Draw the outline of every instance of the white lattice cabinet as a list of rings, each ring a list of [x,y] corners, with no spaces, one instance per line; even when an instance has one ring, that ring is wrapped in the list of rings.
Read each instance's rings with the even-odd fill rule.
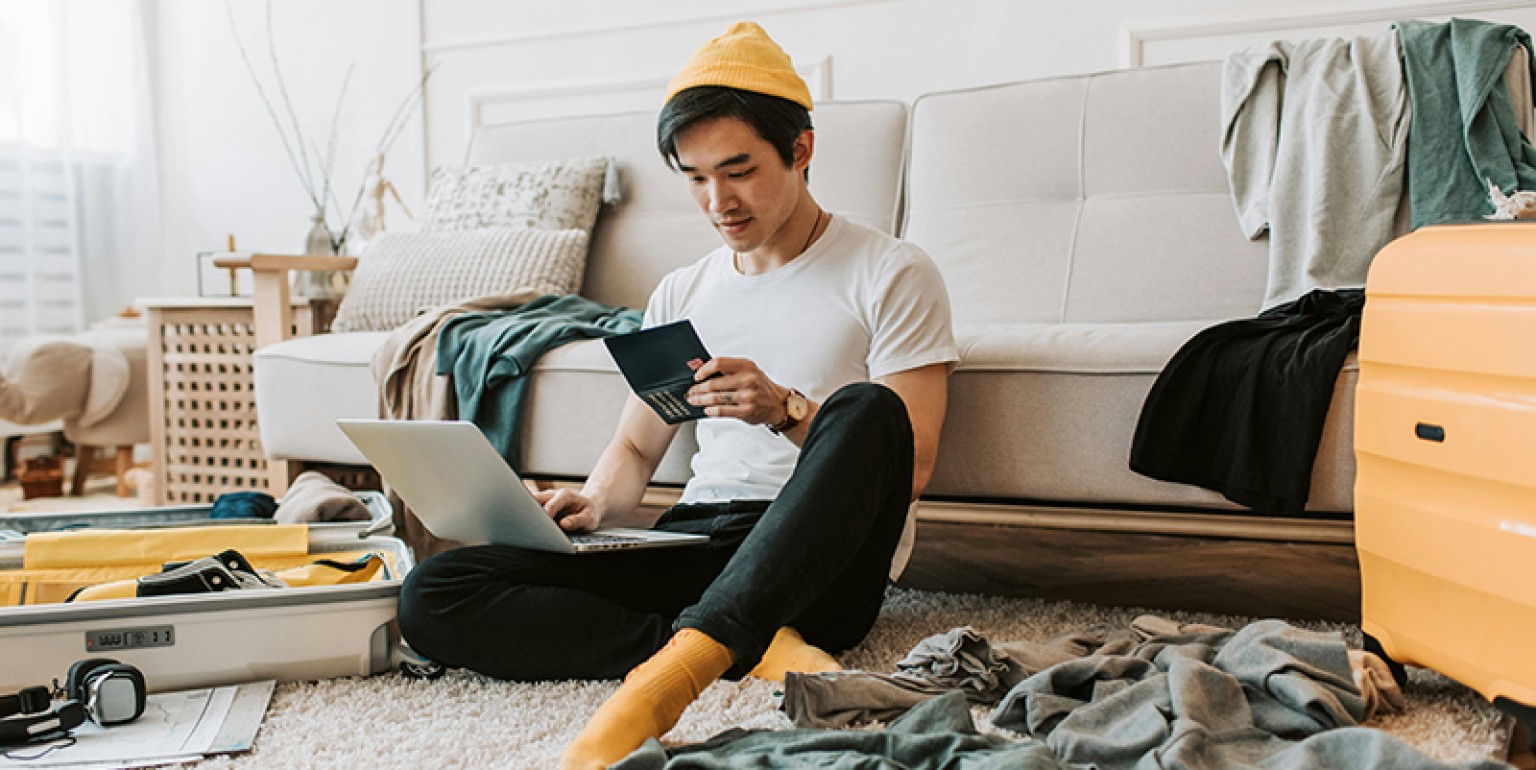
[[[269,491],[267,464],[261,448],[253,385],[252,354],[256,347],[251,299],[247,298],[176,298],[147,300],[149,339],[148,353],[153,460],[159,504],[206,504],[222,493],[238,491]],[[307,299],[293,302],[294,336],[310,335],[313,317]]]

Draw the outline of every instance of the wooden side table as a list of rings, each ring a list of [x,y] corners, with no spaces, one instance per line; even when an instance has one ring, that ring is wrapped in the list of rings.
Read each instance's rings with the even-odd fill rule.
[[[148,361],[152,453],[158,504],[207,504],[224,492],[269,490],[269,474],[260,441],[253,382],[252,354],[257,346],[251,298],[167,298],[141,301],[148,311]],[[305,336],[312,332],[310,301],[299,297],[292,301],[292,336]]]

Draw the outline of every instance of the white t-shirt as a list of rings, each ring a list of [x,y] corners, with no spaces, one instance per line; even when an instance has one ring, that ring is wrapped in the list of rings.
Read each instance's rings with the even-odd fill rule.
[[[958,359],[947,292],[937,267],[920,248],[836,215],[821,238],[795,260],[766,274],[750,276],[737,272],[732,251],[723,245],[696,263],[665,276],[651,297],[644,317],[647,327],[689,318],[711,356],[750,358],[778,385],[795,388],[820,404],[841,387],[936,363],[954,364]],[[692,459],[693,474],[682,496],[682,503],[775,498],[793,470],[800,450],[786,438],[733,418],[706,418],[697,422],[698,451]]]

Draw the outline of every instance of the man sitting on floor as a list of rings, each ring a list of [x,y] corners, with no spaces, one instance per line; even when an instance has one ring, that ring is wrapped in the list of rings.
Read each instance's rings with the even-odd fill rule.
[[[566,767],[604,767],[669,729],[704,687],[723,675],[782,679],[784,672],[837,669],[828,653],[860,643],[877,618],[910,505],[930,478],[946,406],[948,370],[957,358],[946,291],[935,264],[917,247],[823,210],[808,191],[808,171],[814,148],[809,91],[784,52],[754,23],[741,23],[702,46],[672,83],[658,122],[658,147],[725,242],[721,248],[666,277],[649,300],[646,326],[690,319],[709,350],[727,353],[700,366],[688,399],[709,415],[697,424],[698,452],[681,502],[653,522],[635,510],[675,431],[634,395],[628,399],[615,434],[581,490],[542,492],[545,508],[570,532],[606,526],[645,526],[710,535],[708,546],[606,553],[578,558],[501,546],[465,548],[437,555],[410,572],[401,594],[400,627],[415,650],[442,663],[519,680],[628,676],[564,754]]]

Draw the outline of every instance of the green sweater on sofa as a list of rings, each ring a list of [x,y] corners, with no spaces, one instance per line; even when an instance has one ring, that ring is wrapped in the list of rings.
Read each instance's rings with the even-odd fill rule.
[[[459,418],[475,422],[513,468],[521,471],[520,445],[522,405],[531,372],[540,355],[574,340],[602,338],[639,329],[642,316],[641,311],[605,305],[574,295],[544,295],[510,311],[465,314],[448,321],[439,334],[437,352],[437,374],[452,375]]]

